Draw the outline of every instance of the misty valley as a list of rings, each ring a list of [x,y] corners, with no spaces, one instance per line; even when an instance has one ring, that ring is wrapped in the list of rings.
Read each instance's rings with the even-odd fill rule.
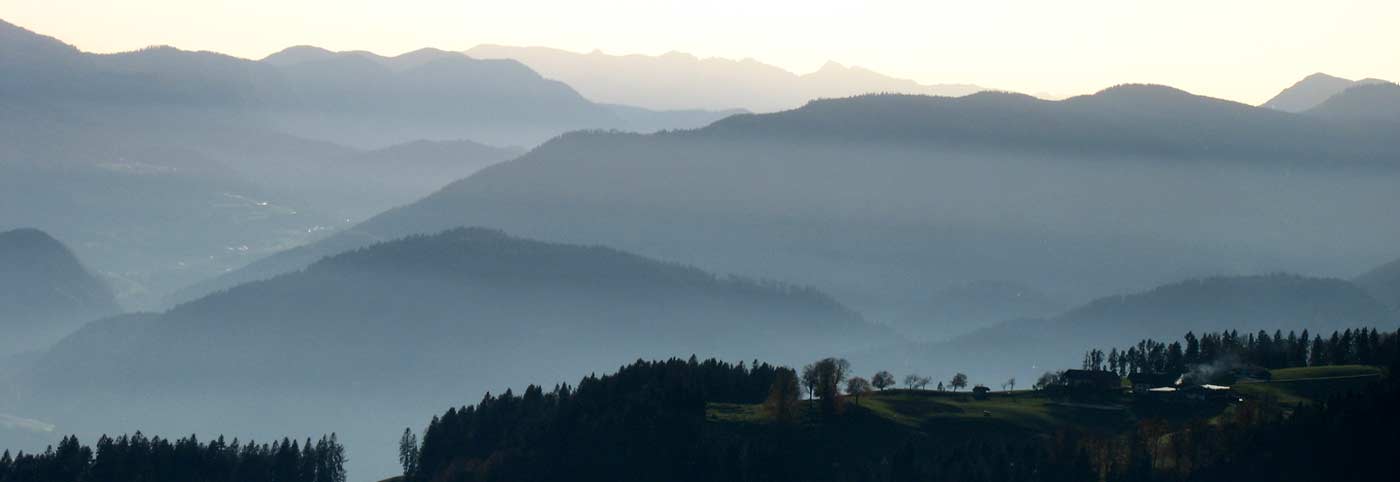
[[[964,82],[926,83],[833,61],[806,75],[761,62],[672,53],[621,55],[489,43],[458,52],[425,47],[394,56],[297,44],[258,59],[164,45],[109,54],[0,20],[0,482],[928,481],[1376,481],[1396,478],[1393,456],[1400,439],[1400,85],[1382,79],[1308,75],[1256,105],[1149,83],[1122,83],[1075,96],[1028,95]]]

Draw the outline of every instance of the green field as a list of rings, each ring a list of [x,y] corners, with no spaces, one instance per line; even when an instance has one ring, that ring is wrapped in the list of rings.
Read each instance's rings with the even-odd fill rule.
[[[1323,378],[1357,376],[1381,376],[1381,370],[1377,367],[1361,365],[1340,365],[1336,366],[1306,367],[1271,370],[1273,381],[1283,381],[1307,378]]]
[[[1212,417],[1220,413],[1221,407],[1212,405],[1183,409],[1178,407],[1165,410],[1134,406],[1127,395],[1116,401],[1081,403],[1053,399],[1039,391],[994,392],[988,400],[975,400],[970,393],[896,389],[864,395],[858,405],[848,400],[842,430],[854,433],[882,430],[908,431],[933,436],[976,433],[980,436],[1011,437],[1048,433],[1067,428],[1094,431],[1116,431],[1130,428],[1141,417],[1191,418]],[[1285,406],[1323,401],[1332,396],[1363,388],[1383,375],[1379,368],[1367,366],[1350,365],[1272,370],[1273,381],[1237,384],[1233,388],[1246,397],[1276,401]],[[731,430],[757,429],[772,422],[759,405],[727,404],[708,404],[707,420]],[[807,400],[800,403],[799,429],[814,429],[818,425],[829,425],[832,421],[817,417]]]
[[[1283,405],[1307,404],[1321,402],[1332,396],[1362,389],[1382,376],[1382,371],[1376,367],[1356,365],[1305,367],[1271,370],[1272,380],[1265,382],[1242,383],[1235,385],[1235,389],[1246,396],[1275,398]]]
[[[1039,391],[995,392],[988,400],[976,400],[967,392],[960,393],[914,390],[888,390],[864,395],[858,404],[848,399],[845,418],[863,419],[892,430],[907,430],[935,436],[945,434],[966,433],[971,429],[984,436],[1021,436],[1038,433],[1050,433],[1057,429],[1070,427],[1088,430],[1117,430],[1131,426],[1132,418],[1128,410],[1121,404],[1095,405],[1056,402]],[[707,420],[718,423],[764,425],[771,422],[758,405],[710,404],[707,410]],[[816,424],[819,419],[811,412],[809,402],[803,401],[803,414],[799,418],[806,425]]]

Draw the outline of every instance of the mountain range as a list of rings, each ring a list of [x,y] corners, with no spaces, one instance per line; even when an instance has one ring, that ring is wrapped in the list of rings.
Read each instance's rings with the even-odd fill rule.
[[[133,423],[154,430],[215,431],[231,422],[252,434],[272,429],[313,432],[335,426],[354,450],[388,451],[399,429],[425,410],[505,387],[521,377],[554,381],[669,352],[748,360],[761,354],[790,363],[838,353],[857,365],[944,378],[960,371],[982,380],[1032,379],[1043,371],[1074,367],[1084,347],[1122,347],[1144,338],[1174,339],[1189,331],[1309,330],[1314,334],[1364,326],[1390,330],[1400,323],[1400,311],[1379,301],[1359,285],[1344,280],[1291,275],[1221,276],[1176,282],[1135,293],[1102,297],[1052,316],[1007,321],[938,343],[907,342],[818,291],[785,284],[711,275],[697,269],[601,247],[539,242],[481,228],[467,228],[379,243],[323,259],[300,271],[236,287],[157,314],[126,315],[92,323],[41,355],[21,377],[16,414],[70,431],[130,430]],[[1034,295],[1009,282],[978,282],[950,288],[948,292]],[[376,462],[352,462],[356,469],[379,473],[393,470]],[[270,421],[260,415],[273,408],[291,417]]]
[[[397,435],[429,413],[526,380],[563,382],[644,358],[691,356],[799,364],[840,355],[861,366],[944,378],[960,371],[983,381],[1019,376],[1024,386],[1042,372],[1076,366],[1082,350],[1205,331],[1392,329],[1400,322],[1400,260],[1400,226],[1390,221],[1400,196],[1400,85],[1313,75],[1259,108],[1161,86],[1132,84],[1057,101],[963,85],[924,85],[834,63],[802,76],[750,60],[701,59],[678,52],[650,58],[485,45],[463,53],[428,48],[393,57],[299,45],[258,60],[162,47],[99,56],[0,21],[0,227],[37,226],[0,234],[0,445],[37,450],[55,433],[220,433],[245,439],[270,433],[341,433],[357,473],[389,474],[392,461],[357,454],[389,453]]]
[[[66,240],[95,270],[112,279],[120,298],[137,308],[160,306],[159,299],[174,289],[237,267],[257,257],[314,240],[329,231],[421,197],[488,164],[514,158],[527,146],[573,129],[669,129],[702,125],[733,112],[663,112],[590,102],[564,84],[544,78],[516,61],[473,59],[457,53],[427,49],[391,58],[360,52],[337,53],[309,47],[293,48],[260,61],[166,47],[112,54],[91,54],[0,20],[0,226],[35,226]]]
[[[427,48],[389,58],[366,52],[333,52],[313,47],[292,47],[252,64],[271,68],[258,79],[259,97],[276,126],[296,135],[360,147],[376,147],[418,139],[446,140],[459,139],[485,140],[501,145],[534,145],[562,132],[580,129],[619,129],[640,131],[699,126],[737,111],[698,112],[691,110],[672,114],[619,107],[591,102],[565,83],[544,77],[521,62],[507,59],[478,59],[463,54]]]
[[[157,314],[129,315],[91,323],[44,354],[24,379],[26,396],[16,414],[53,423],[65,431],[134,430],[226,430],[311,432],[335,428],[352,448],[390,449],[395,435],[431,407],[453,404],[486,391],[501,389],[522,378],[564,381],[642,358],[681,353],[749,360],[760,356],[796,363],[812,352],[893,343],[893,335],[815,290],[778,283],[726,277],[605,248],[540,242],[483,229],[456,229],[431,235],[412,236],[329,257],[301,271],[231,289]],[[377,464],[367,458],[359,467]]]
[[[875,95],[812,102],[800,109],[770,114],[733,116],[698,130],[652,134],[581,132],[561,136],[512,161],[491,166],[420,201],[384,213],[322,241],[269,257],[190,290],[183,299],[301,268],[319,258],[381,240],[467,225],[488,226],[539,239],[608,246],[719,271],[812,284],[872,318],[931,340],[959,332],[928,321],[947,317],[927,302],[931,288],[990,278],[1015,283],[1069,303],[1127,289],[1143,289],[1173,280],[1220,273],[1302,272],[1341,277],[1393,258],[1400,228],[1379,222],[1400,198],[1393,186],[1399,176],[1397,124],[1300,115],[1198,96],[1164,86],[1128,85],[1061,101],[1045,101],[1017,94],[981,93],[959,98]]]
[[[828,62],[814,72],[800,75],[751,59],[700,58],[683,52],[671,52],[657,56],[635,55],[611,55],[598,51],[585,54],[543,47],[517,47],[497,45],[480,45],[466,51],[467,55],[478,58],[511,59],[521,62],[548,78],[560,80],[574,87],[585,97],[598,102],[626,104],[656,109],[744,109],[757,112],[769,112],[797,108],[809,101],[824,98],[835,98],[872,93],[895,93],[949,96],[961,96],[988,89],[968,84],[923,84],[910,80],[891,77],[867,69]]]

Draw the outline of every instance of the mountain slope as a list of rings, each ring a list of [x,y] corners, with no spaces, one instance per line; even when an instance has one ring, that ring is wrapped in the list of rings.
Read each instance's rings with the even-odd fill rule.
[[[1048,316],[1062,311],[1066,308],[1065,304],[1034,288],[1014,282],[983,280],[956,284],[931,292],[924,304],[912,306],[915,311],[910,317],[919,316],[930,317],[925,324],[914,328],[931,329],[932,333],[911,333],[907,335],[914,339],[929,341],[937,339],[936,333],[964,333],[1006,320]]]
[[[1365,289],[1374,297],[1395,309],[1400,310],[1400,260],[1396,260],[1371,270],[1354,279],[1355,283]]]
[[[813,99],[848,96],[875,92],[959,96],[985,90],[979,86],[957,84],[923,85],[913,81],[889,77],[866,69],[842,66],[831,61],[815,72],[799,75],[751,59],[735,60],[716,58],[699,58],[682,52],[672,52],[657,56],[631,55],[610,55],[597,51],[585,54],[541,47],[516,47],[496,45],[480,45],[467,51],[467,55],[482,58],[513,59],[524,63],[547,77],[563,81],[575,87],[586,97],[599,102],[635,105],[655,109],[744,109],[765,112],[795,108]]]
[[[424,409],[503,387],[523,378],[561,381],[661,353],[690,353],[752,359],[761,355],[797,361],[844,346],[867,346],[892,341],[888,333],[819,293],[808,289],[714,276],[701,271],[604,248],[536,242],[481,229],[459,229],[428,236],[415,236],[327,258],[299,272],[243,286],[180,306],[166,313],[97,322],[63,341],[35,365],[24,415],[92,431],[129,419],[187,431],[216,425],[300,429],[335,425],[344,439],[386,451],[402,426],[414,424]],[[260,411],[277,407],[281,416],[268,421]]]
[[[929,337],[955,335],[955,330],[922,327],[943,314],[928,304],[928,289],[974,279],[1005,279],[1048,290],[1057,298],[1073,300],[1209,273],[1291,271],[1326,273],[1357,271],[1392,253],[1400,228],[1377,223],[1400,198],[1394,153],[1400,152],[1380,126],[1343,124],[1196,96],[1161,86],[1125,86],[1055,103],[1013,94],[983,93],[957,98],[881,95],[812,102],[801,109],[771,114],[732,116],[700,130],[649,135],[591,132],[563,135],[517,159],[487,168],[418,202],[385,213],[325,241],[262,260],[211,285],[225,287],[297,269],[322,256],[379,240],[466,225],[491,226],[541,239],[610,246],[719,271],[811,283],[871,317]],[[1342,240],[1332,232],[1359,233]]]
[[[1354,86],[1330,98],[1305,113],[1311,116],[1315,116],[1332,121],[1387,124],[1391,126],[1400,126],[1400,85],[1385,82]]]
[[[523,153],[520,149],[491,146],[468,140],[438,141],[421,140],[370,150],[346,150],[305,157],[296,162],[245,170],[261,184],[288,194],[290,199],[340,219],[363,220],[387,209],[417,200],[456,180],[466,177],[487,166],[514,158]]]
[[[1308,76],[1282,91],[1260,106],[1287,112],[1301,113],[1317,107],[1330,98],[1352,87],[1387,82],[1377,79],[1365,79],[1357,81],[1333,76],[1322,73],[1316,73]]]
[[[1273,275],[1202,278],[1164,285],[1143,292],[1101,298],[1050,318],[1011,321],[922,349],[923,363],[952,370],[967,369],[995,379],[1013,375],[1024,378],[1040,375],[1031,367],[1075,367],[1086,347],[1122,347],[1147,338],[1160,340],[1177,339],[1189,332],[1237,330],[1241,333],[1309,330],[1314,334],[1325,334],[1337,330],[1364,327],[1392,330],[1400,321],[1400,316],[1358,286],[1344,280],[1277,274]]]
[[[239,287],[179,306],[161,316],[152,333],[182,350],[195,340],[183,337],[238,327],[233,339],[215,337],[202,338],[216,345],[199,348],[233,352],[255,349],[274,357],[277,345],[302,343],[306,340],[264,340],[271,332],[284,336],[325,336],[317,348],[347,356],[369,346],[348,346],[335,343],[371,343],[393,357],[432,356],[431,348],[419,345],[441,342],[424,334],[448,335],[459,341],[485,333],[536,343],[555,337],[632,345],[653,335],[688,333],[674,340],[693,352],[763,349],[782,353],[784,346],[800,349],[803,336],[826,337],[833,333],[879,332],[852,313],[816,291],[714,276],[692,268],[660,262],[605,248],[554,244],[522,239],[483,229],[457,229],[429,236],[416,236],[375,245],[318,261],[303,271]],[[163,349],[149,348],[130,355],[164,359]],[[796,333],[784,341],[769,337],[791,331]],[[402,342],[418,349],[387,349]],[[333,333],[349,326],[357,327],[352,333]],[[237,345],[256,340],[273,345]],[[674,349],[637,347],[648,352]],[[62,346],[51,357],[65,356]]]
[[[107,285],[84,268],[68,248],[44,232],[32,229],[18,229],[0,233],[0,333],[0,355],[40,350],[76,329],[80,324],[118,313],[120,309]]]

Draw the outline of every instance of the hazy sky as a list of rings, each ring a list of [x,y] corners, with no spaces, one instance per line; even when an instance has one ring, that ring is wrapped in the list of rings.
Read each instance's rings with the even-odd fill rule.
[[[548,46],[571,50],[655,54],[676,50],[707,56],[756,59],[804,74],[829,59],[928,83],[959,82],[1033,93],[1076,94],[1126,82],[1162,83],[1209,95],[1258,104],[1306,74],[1320,71],[1351,78],[1376,77],[1400,81],[1400,0],[963,0],[951,1],[709,0],[680,2],[656,0],[492,0],[0,0],[0,18],[95,52],[123,51],[158,44],[258,58],[290,45],[312,44],[336,50],[365,49],[388,55],[427,46],[459,51],[481,43]]]

